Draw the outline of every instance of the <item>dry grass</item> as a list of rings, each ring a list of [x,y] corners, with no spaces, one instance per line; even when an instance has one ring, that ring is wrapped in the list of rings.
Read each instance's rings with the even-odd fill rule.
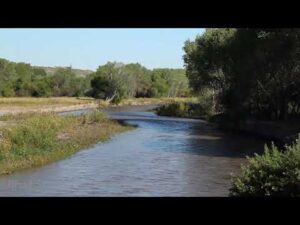
[[[0,108],[5,107],[11,106],[30,107],[39,106],[37,107],[44,106],[53,106],[70,105],[85,104],[90,103],[94,103],[95,100],[93,98],[81,97],[80,98],[74,97],[54,97],[44,98],[24,97],[5,97],[0,98]]]
[[[156,104],[167,104],[177,102],[196,102],[197,100],[197,98],[191,97],[187,98],[183,98],[175,97],[177,98],[171,97],[173,98],[139,98],[125,99],[118,105],[139,105]]]
[[[79,98],[73,97],[54,97],[44,98],[22,97],[10,97],[8,98],[0,98],[0,114],[14,114],[32,112],[57,112],[70,111],[91,108],[104,108],[110,106],[140,105],[155,104],[167,104],[177,102],[193,102],[198,100],[195,98],[139,98],[125,99],[117,105],[110,104],[110,103],[103,100],[98,100],[91,98],[83,97]]]
[[[7,98],[0,98],[0,114],[6,114],[10,113],[14,114],[30,112],[54,112],[69,111],[81,109],[86,108],[96,108],[97,106],[96,100],[92,98],[60,97],[38,98],[28,97],[11,97]]]

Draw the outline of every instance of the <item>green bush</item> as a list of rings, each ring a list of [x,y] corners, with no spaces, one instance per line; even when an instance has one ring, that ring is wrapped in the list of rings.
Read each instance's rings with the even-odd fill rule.
[[[15,95],[13,88],[12,89],[11,85],[6,85],[8,86],[0,87],[2,90],[2,92],[0,89],[0,96],[7,97],[11,97]]]
[[[230,192],[230,196],[289,196],[293,197],[300,196],[300,136],[293,145],[285,147],[285,151],[279,151],[273,143],[270,150],[266,145],[264,155],[256,155],[252,158],[248,158],[248,164],[242,166],[242,172],[240,176],[233,177],[233,183]]]
[[[172,104],[160,106],[157,110],[157,114],[163,116],[168,116],[181,117],[185,117],[189,116],[189,105],[186,103],[170,103]]]
[[[114,97],[111,102],[114,104],[119,104],[124,98],[123,94],[122,96],[118,95]]]
[[[185,117],[201,118],[208,119],[213,113],[213,107],[211,99],[203,96],[199,102],[200,103],[182,102],[177,102],[162,106],[157,109],[157,114],[163,116]]]

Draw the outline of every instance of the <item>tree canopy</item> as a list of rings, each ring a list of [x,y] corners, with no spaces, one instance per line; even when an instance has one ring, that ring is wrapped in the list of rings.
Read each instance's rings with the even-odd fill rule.
[[[286,119],[300,114],[300,84],[298,39],[299,41],[299,29],[207,29],[203,36],[199,36],[193,41],[187,40],[184,46],[185,53],[184,58],[187,74],[191,87],[198,92],[206,88],[214,90],[218,106],[221,111],[226,112],[234,117],[253,116],[258,118],[277,119]]]
[[[83,95],[89,89],[90,83],[89,77],[82,77],[76,76],[72,69],[73,68],[60,68],[56,70],[54,74],[47,74],[45,70],[41,68],[34,67],[29,64],[23,63],[15,63],[4,59],[0,59],[0,96],[8,97],[15,96],[32,96],[36,97],[47,96],[79,96]]]

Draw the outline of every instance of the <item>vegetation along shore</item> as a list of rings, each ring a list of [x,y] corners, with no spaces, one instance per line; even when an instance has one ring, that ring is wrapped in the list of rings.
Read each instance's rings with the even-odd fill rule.
[[[300,132],[300,92],[299,86],[300,82],[299,75],[299,29],[245,29],[225,28],[223,29],[206,29],[203,35],[197,37],[193,40],[187,40],[184,45],[184,58],[186,73],[192,92],[197,94],[199,100],[196,106],[194,103],[169,105],[158,110],[159,115],[165,115],[191,117],[201,117],[218,124],[223,130],[254,135],[271,140],[291,144],[297,137]]]
[[[300,196],[300,125],[300,53],[300,29],[265,29],[215,28],[206,30],[203,34],[185,42],[183,48],[184,69],[159,68],[149,69],[138,63],[109,62],[100,66],[94,71],[74,69],[70,67],[60,68],[36,67],[26,63],[17,63],[4,59],[0,60],[0,174],[10,173],[16,170],[45,164],[68,156],[92,144],[105,140],[115,133],[131,129],[107,118],[97,110],[82,116],[59,116],[53,112],[66,111],[89,108],[104,108],[110,106],[115,106],[152,104],[161,105],[157,110],[157,115],[166,116],[200,118],[218,124],[221,129],[228,131],[256,135],[277,143],[266,146],[264,154],[251,157],[243,168],[240,176],[232,179],[231,196]]]
[[[193,101],[197,98],[189,97],[178,97],[146,98],[130,98],[121,100],[119,103],[114,103],[100,99],[97,99],[89,97],[41,97],[37,98],[33,97],[0,97],[0,115],[7,114],[13,114],[33,112],[61,112],[78,110],[85,109],[101,108],[112,107],[142,105],[160,105],[169,104],[175,102],[188,102]]]
[[[80,116],[60,116],[54,113],[34,113],[10,114],[0,116],[0,174],[4,174],[11,173],[17,170],[43,165],[69,156],[80,150],[85,148],[100,141],[104,141],[113,135],[120,132],[132,129],[134,128],[130,126],[125,126],[115,121],[110,120],[101,111],[94,111]]]

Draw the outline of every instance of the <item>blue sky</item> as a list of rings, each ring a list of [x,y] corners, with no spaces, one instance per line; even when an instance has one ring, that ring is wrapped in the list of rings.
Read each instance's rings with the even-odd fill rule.
[[[151,69],[159,67],[179,68],[183,67],[183,62],[182,57],[184,53],[182,48],[186,39],[194,39],[197,35],[202,33],[205,29],[104,29],[99,29],[0,29],[0,58],[5,58],[12,61],[19,62],[26,62],[33,65],[50,66],[67,66],[72,65],[73,68],[91,69],[94,70],[100,65],[104,64],[108,61],[117,61],[127,63],[134,62],[138,62]]]

